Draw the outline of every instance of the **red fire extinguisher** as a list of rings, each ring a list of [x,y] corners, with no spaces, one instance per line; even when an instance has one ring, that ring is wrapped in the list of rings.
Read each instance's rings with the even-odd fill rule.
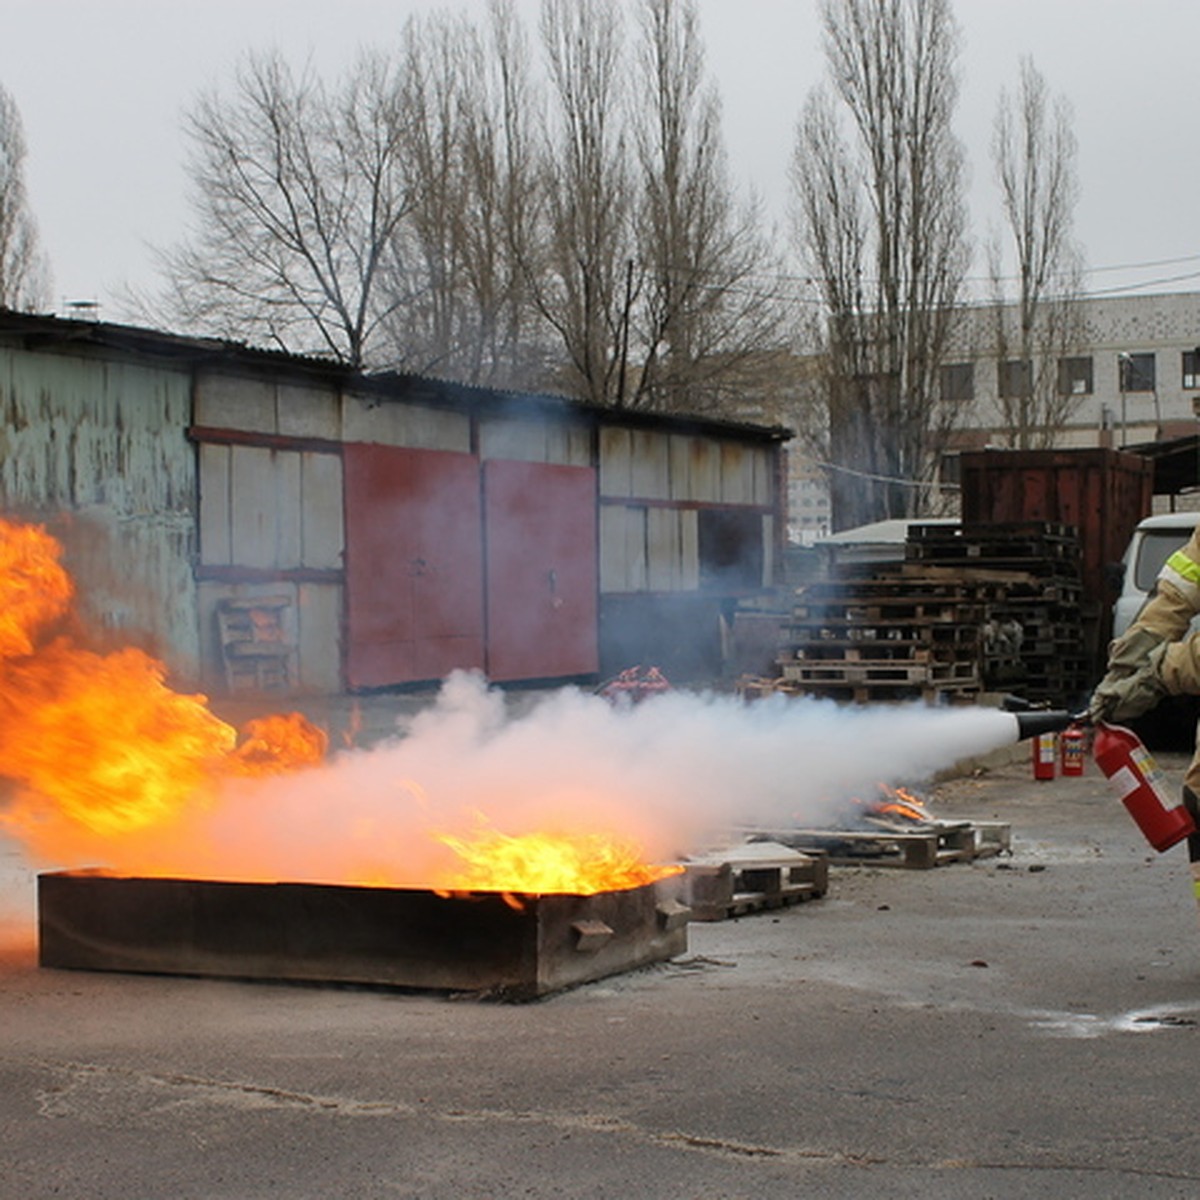
[[[1152,846],[1160,853],[1195,832],[1194,821],[1182,803],[1182,799],[1171,796],[1162,772],[1136,735],[1128,728],[1096,722],[1093,746],[1093,756],[1114,790]]]
[[[1082,776],[1084,772],[1086,737],[1084,730],[1077,724],[1072,724],[1060,734],[1061,764],[1063,776]]]
[[[1032,738],[1032,754],[1033,776],[1035,780],[1051,780],[1055,779],[1058,748],[1058,735],[1054,732],[1041,732]]]

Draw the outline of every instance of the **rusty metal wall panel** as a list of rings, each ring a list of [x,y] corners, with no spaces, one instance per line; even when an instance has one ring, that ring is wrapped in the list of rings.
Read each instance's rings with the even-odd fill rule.
[[[492,459],[484,464],[487,602],[487,673],[492,680],[507,681],[593,674],[598,667],[597,557],[596,534],[596,476],[591,468]]]
[[[631,474],[632,494],[635,498],[664,500],[670,497],[670,471],[669,436],[661,432],[652,430],[633,430],[631,437]]]
[[[763,448],[752,448],[750,455],[753,476],[752,489],[752,502],[761,505],[768,505],[773,503],[775,480],[775,459],[773,451]]]
[[[419,449],[471,452],[471,422],[469,416],[464,413],[402,403],[380,402],[378,397],[364,398],[351,395],[346,397],[343,405],[342,436],[346,442],[359,442]]]
[[[754,502],[754,479],[753,449],[736,442],[721,442],[720,447],[720,498],[724,503],[749,504]]]
[[[1077,450],[979,451],[961,455],[963,521],[969,524],[1008,523],[1031,521],[1075,525],[1080,533],[1085,591],[1090,598],[1115,600],[1105,571],[1108,564],[1120,561],[1136,523],[1152,510],[1153,466],[1147,458],[1110,449],[1097,448]]]
[[[622,498],[632,497],[632,451],[630,430],[605,424],[599,431],[599,478],[601,495]]]
[[[689,475],[691,483],[691,493],[688,499],[701,502],[716,502],[721,500],[721,466],[720,447],[716,442],[700,437],[695,437],[690,440],[690,464]]]
[[[691,468],[691,437],[687,435],[673,434],[669,439],[670,498],[679,501],[692,499]]]
[[[68,568],[76,575],[83,615],[101,627],[145,636],[183,682],[198,677],[198,639],[191,563],[195,553],[196,459],[186,435],[191,409],[190,374],[161,365],[142,366],[87,353],[44,353],[7,347],[0,350],[0,508],[47,521],[66,546]],[[69,522],[55,520],[62,513],[73,514]]]

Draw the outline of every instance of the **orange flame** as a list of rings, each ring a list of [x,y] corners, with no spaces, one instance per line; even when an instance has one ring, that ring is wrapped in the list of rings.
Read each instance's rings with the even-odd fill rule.
[[[586,895],[604,891],[632,889],[680,873],[683,867],[648,865],[641,860],[641,849],[635,842],[602,834],[530,833],[514,837],[483,825],[471,840],[442,832],[435,838],[452,849],[462,861],[461,869],[438,885],[447,890],[537,894],[558,893]]]
[[[246,784],[222,791],[222,783],[300,770],[322,762],[328,737],[298,713],[272,715],[248,723],[242,735],[210,711],[205,696],[179,694],[166,685],[166,666],[134,647],[103,656],[78,646],[58,626],[69,610],[74,588],[60,561],[61,546],[42,528],[0,520],[0,781],[14,786],[6,806],[0,791],[0,824],[49,861],[97,863],[142,875],[207,873],[211,877],[246,879],[279,878],[271,844],[287,842],[291,830],[259,827],[256,842],[230,805],[252,800]],[[424,869],[434,876],[423,884],[445,890],[583,894],[636,887],[681,870],[642,864],[636,844],[602,834],[528,833],[514,837],[488,829],[472,839],[433,834],[424,846],[399,847],[385,831],[351,828],[319,845],[320,862],[307,862],[304,876],[330,882],[413,883],[412,875]],[[438,859],[439,843],[459,855],[462,864],[451,868],[387,861],[365,868],[348,862],[368,842],[373,856]],[[238,833],[236,846],[211,835],[218,793]]]
[[[75,826],[102,836],[117,836],[170,822],[189,807],[207,802],[216,779],[229,775],[262,774],[316,761],[324,752],[323,735],[298,715],[271,718],[251,726],[248,740],[239,748],[237,732],[209,710],[205,696],[176,693],[165,684],[166,667],[135,647],[103,655],[81,648],[65,635],[48,638],[44,634],[66,613],[74,588],[60,561],[61,547],[45,529],[0,520],[0,774],[17,784],[17,799],[3,819],[15,832],[47,837],[52,827]]]

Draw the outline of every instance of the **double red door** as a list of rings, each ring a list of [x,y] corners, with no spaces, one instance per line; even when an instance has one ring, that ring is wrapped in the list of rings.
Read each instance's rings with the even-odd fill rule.
[[[350,688],[381,687],[440,678],[455,668],[482,669],[494,680],[550,678],[593,673],[598,666],[596,514],[595,473],[589,468],[479,459],[467,453],[349,444],[344,448],[346,547],[346,675]]]

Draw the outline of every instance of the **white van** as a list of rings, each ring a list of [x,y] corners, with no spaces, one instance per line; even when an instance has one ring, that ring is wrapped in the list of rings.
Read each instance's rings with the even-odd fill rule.
[[[1146,601],[1167,558],[1187,542],[1200,518],[1200,512],[1180,512],[1148,517],[1142,520],[1135,529],[1121,563],[1121,590],[1113,610],[1113,638],[1119,637],[1133,621]]]

